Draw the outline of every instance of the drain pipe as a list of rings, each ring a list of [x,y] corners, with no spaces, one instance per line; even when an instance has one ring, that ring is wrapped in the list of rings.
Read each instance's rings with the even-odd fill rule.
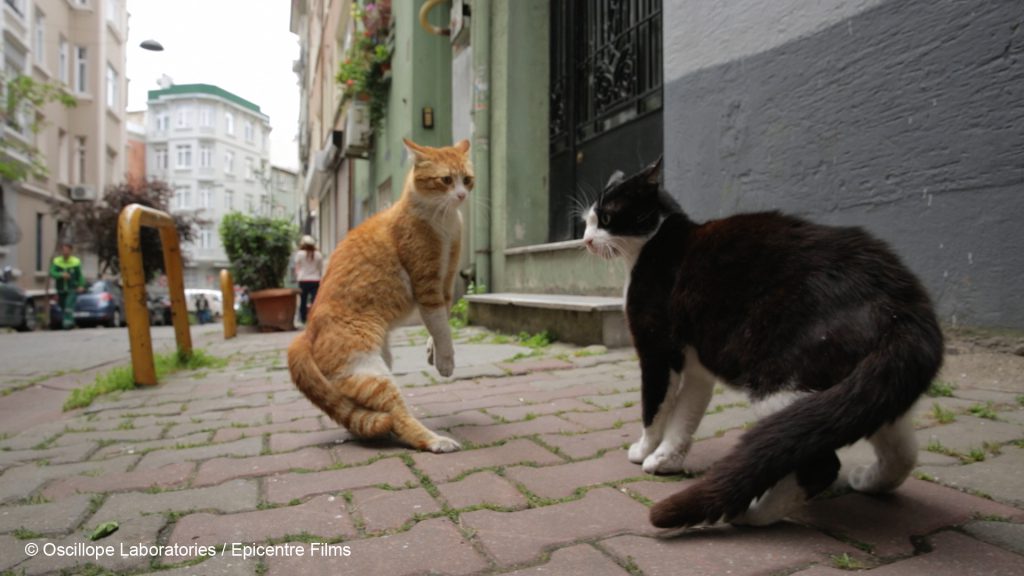
[[[473,280],[476,286],[483,286],[491,293],[495,288],[491,282],[492,243],[491,236],[491,160],[490,137],[491,108],[490,83],[491,34],[491,1],[473,1],[472,8],[471,33],[473,56],[473,146],[472,158],[474,166],[476,184],[474,192],[477,197],[472,204],[473,248]]]

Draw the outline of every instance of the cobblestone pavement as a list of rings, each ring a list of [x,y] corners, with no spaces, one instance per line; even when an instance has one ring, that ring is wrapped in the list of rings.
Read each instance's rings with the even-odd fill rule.
[[[838,575],[854,568],[880,575],[1020,575],[1024,568],[1024,357],[968,342],[951,344],[946,367],[933,393],[915,408],[921,455],[913,477],[891,496],[871,497],[850,492],[840,484],[783,524],[759,529],[722,526],[666,534],[647,522],[649,504],[677,490],[727,452],[754,415],[743,396],[718,388],[688,459],[689,474],[665,478],[649,476],[627,461],[625,447],[639,435],[638,370],[633,351],[553,345],[534,350],[476,328],[459,330],[455,377],[443,379],[425,365],[423,329],[410,327],[394,334],[395,370],[407,401],[428,426],[459,439],[465,450],[445,455],[418,453],[393,444],[357,442],[323,416],[291,386],[283,352],[294,334],[247,334],[226,343],[207,339],[206,351],[231,358],[227,368],[173,374],[155,388],[122,393],[2,437],[0,445],[0,574],[102,573],[186,575],[402,574],[761,574]],[[873,458],[864,444],[843,451],[844,468]],[[17,414],[19,398],[32,398],[26,390],[0,398],[3,414]],[[110,520],[119,523],[117,532],[93,542],[88,534]]]

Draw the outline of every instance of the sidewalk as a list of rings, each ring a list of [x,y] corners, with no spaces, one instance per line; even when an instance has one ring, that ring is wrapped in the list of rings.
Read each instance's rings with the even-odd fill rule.
[[[759,574],[839,575],[860,567],[879,575],[1021,575],[1024,541],[1024,357],[965,341],[953,341],[941,379],[950,395],[923,399],[916,410],[921,452],[915,475],[891,496],[869,497],[837,487],[786,523],[758,530],[725,526],[665,534],[646,521],[649,504],[681,489],[688,477],[654,478],[627,461],[625,448],[640,434],[639,373],[633,350],[581,349],[557,344],[535,351],[476,328],[457,332],[456,373],[446,380],[425,364],[425,330],[413,326],[393,335],[396,374],[406,400],[429,428],[458,438],[465,450],[445,456],[416,452],[393,444],[355,442],[294,390],[285,366],[285,349],[295,334],[244,334],[229,342],[210,337],[198,344],[214,355],[231,357],[226,369],[176,373],[156,387],[100,399],[89,408],[56,416],[0,440],[0,574],[17,574],[312,575],[361,574],[584,574],[588,575]],[[743,396],[718,388],[687,461],[694,476],[723,456],[754,417]],[[863,442],[841,453],[845,468],[874,458]],[[93,543],[87,534],[108,520],[120,523],[118,531]]]

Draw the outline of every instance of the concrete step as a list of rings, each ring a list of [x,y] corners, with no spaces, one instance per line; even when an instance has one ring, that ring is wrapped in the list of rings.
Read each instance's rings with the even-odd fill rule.
[[[494,293],[468,296],[470,323],[513,334],[521,332],[537,333],[546,330],[554,340],[583,345],[600,344],[610,347],[628,347],[632,344],[625,321],[622,298],[556,294]]]

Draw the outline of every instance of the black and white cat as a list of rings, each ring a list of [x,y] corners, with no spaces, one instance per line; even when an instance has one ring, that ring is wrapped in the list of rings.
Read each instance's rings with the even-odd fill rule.
[[[851,488],[865,492],[889,491],[901,485],[916,463],[917,447],[909,410],[930,384],[942,363],[943,338],[929,299],[921,284],[884,243],[858,228],[824,226],[775,212],[743,214],[698,224],[692,221],[660,186],[661,160],[628,178],[617,172],[587,214],[584,241],[588,251],[606,258],[623,257],[631,269],[626,288],[626,315],[641,364],[643,435],[629,450],[628,458],[649,473],[681,472],[694,433],[706,411],[716,379],[746,392],[754,402],[787,399],[743,435],[737,447],[688,488],[654,505],[650,521],[661,528],[725,521],[759,525],[771,524],[834,482],[841,466],[834,451],[867,436],[878,460],[851,473]]]

